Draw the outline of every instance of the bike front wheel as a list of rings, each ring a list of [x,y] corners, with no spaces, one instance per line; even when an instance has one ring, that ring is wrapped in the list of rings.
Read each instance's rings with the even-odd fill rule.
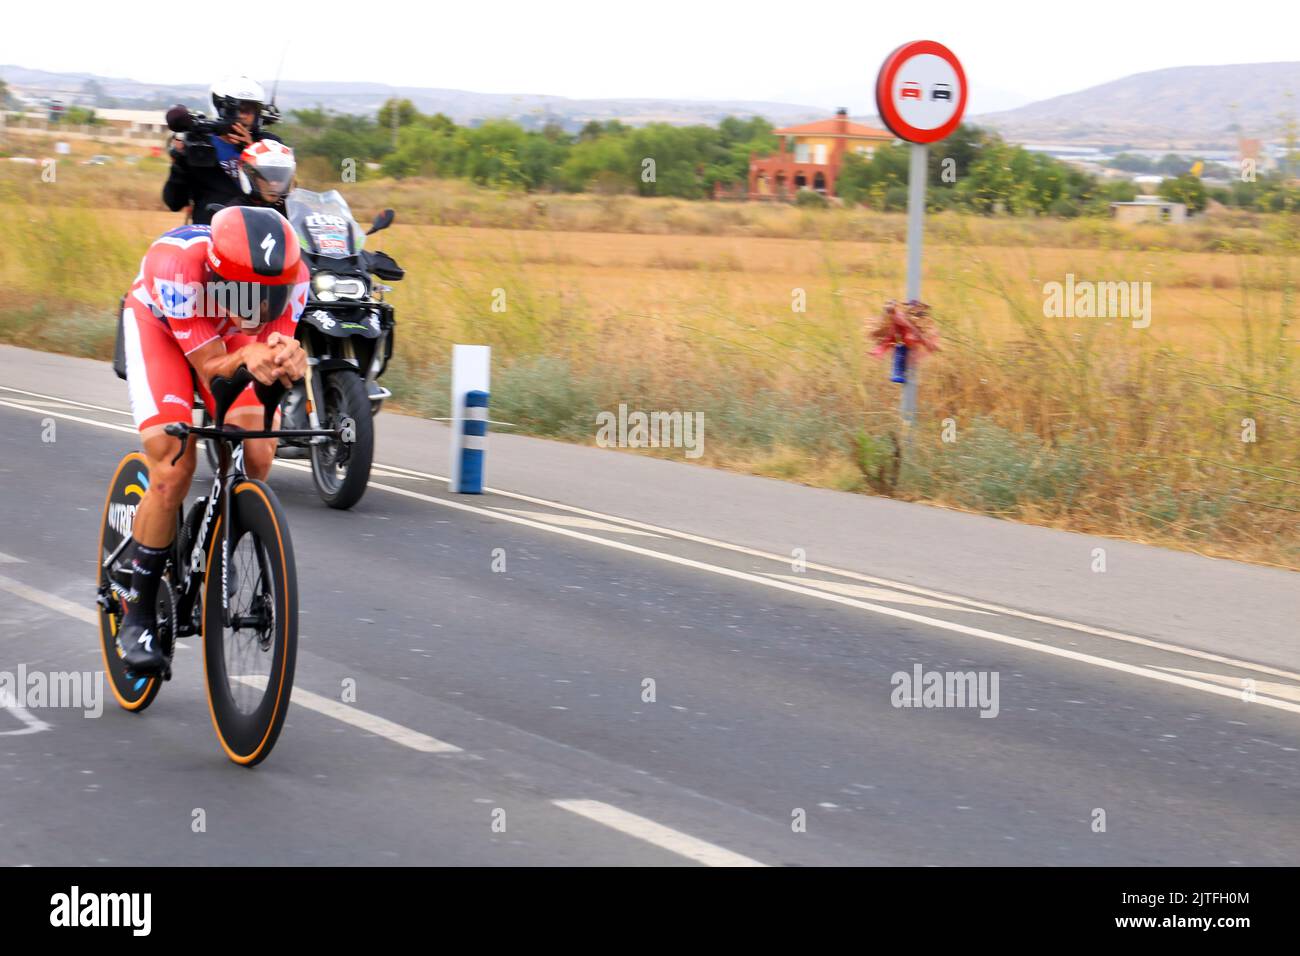
[[[298,590],[292,545],[283,511],[273,492],[261,481],[243,478],[231,491],[229,515],[218,516],[207,558],[203,597],[203,633],[205,672],[212,720],[223,749],[231,761],[246,766],[257,765],[269,755],[281,731],[292,691],[297,645]],[[229,550],[223,562],[222,544],[229,519]]]

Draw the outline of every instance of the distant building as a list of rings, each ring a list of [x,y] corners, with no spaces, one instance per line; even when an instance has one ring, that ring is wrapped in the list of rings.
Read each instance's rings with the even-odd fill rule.
[[[0,115],[0,125],[10,124],[15,127],[33,130],[47,130],[60,129],[72,135],[87,135],[97,138],[111,138],[156,140],[168,132],[164,111],[149,110],[113,109],[93,109],[95,124],[88,126],[70,124],[66,113],[61,114],[61,120],[58,126],[51,125],[49,109],[40,112],[6,112]]]
[[[127,136],[162,135],[168,131],[164,111],[121,109],[98,108],[94,110],[95,118],[117,134]]]
[[[893,142],[895,137],[887,131],[852,122],[848,118],[846,109],[839,109],[834,118],[773,130],[774,134],[781,137],[779,153],[761,158],[751,153],[748,180],[748,198],[759,200],[792,199],[799,189],[809,188],[825,195],[836,195],[835,184],[846,156],[850,153],[870,157],[876,148]]]
[[[1188,215],[1186,204],[1169,201],[1155,195],[1139,195],[1134,202],[1111,202],[1110,207],[1113,219],[1119,223],[1166,222],[1177,224],[1185,223]]]

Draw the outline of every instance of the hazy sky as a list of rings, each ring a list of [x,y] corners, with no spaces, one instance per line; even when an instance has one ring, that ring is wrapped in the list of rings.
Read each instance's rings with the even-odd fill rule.
[[[162,82],[207,82],[232,70],[268,80],[274,75],[285,40],[266,31],[269,23],[283,24],[288,46],[283,75],[298,80],[364,81],[506,93],[546,93],[574,97],[640,97],[760,99],[875,112],[871,86],[882,58],[902,41],[925,38],[944,42],[963,60],[972,89],[971,113],[1065,93],[1134,73],[1171,66],[1300,60],[1300,1],[1246,3],[1093,1],[1006,4],[951,0],[776,2],[765,0],[461,0],[451,4],[361,3],[354,0],[279,0],[255,5],[148,1],[101,3],[8,3],[0,36],[0,63]],[[197,47],[185,16],[199,17],[215,38],[206,50]],[[232,38],[256,37],[240,45]]]

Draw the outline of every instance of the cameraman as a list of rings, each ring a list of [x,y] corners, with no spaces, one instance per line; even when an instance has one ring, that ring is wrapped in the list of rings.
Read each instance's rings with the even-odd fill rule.
[[[262,128],[266,96],[260,84],[242,76],[220,81],[211,88],[211,97],[218,121],[231,124],[229,132],[223,135],[205,134],[206,141],[189,142],[184,134],[174,136],[169,150],[172,160],[170,175],[163,188],[162,197],[166,206],[173,211],[179,211],[187,206],[192,207],[192,222],[201,225],[208,225],[216,209],[240,201],[243,195],[238,178],[241,151],[255,142],[280,139]],[[190,114],[182,107],[176,107],[168,112],[169,125],[178,116],[183,126]]]

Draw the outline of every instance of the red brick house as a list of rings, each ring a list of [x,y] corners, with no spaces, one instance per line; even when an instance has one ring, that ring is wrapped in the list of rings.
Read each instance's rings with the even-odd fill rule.
[[[887,131],[852,122],[848,118],[846,109],[839,109],[834,118],[773,130],[774,134],[781,137],[779,153],[761,158],[751,153],[748,180],[748,198],[752,200],[771,200],[792,199],[799,189],[808,188],[829,196],[835,196],[835,182],[846,156],[849,152],[870,156],[878,146],[893,142],[895,137]]]

